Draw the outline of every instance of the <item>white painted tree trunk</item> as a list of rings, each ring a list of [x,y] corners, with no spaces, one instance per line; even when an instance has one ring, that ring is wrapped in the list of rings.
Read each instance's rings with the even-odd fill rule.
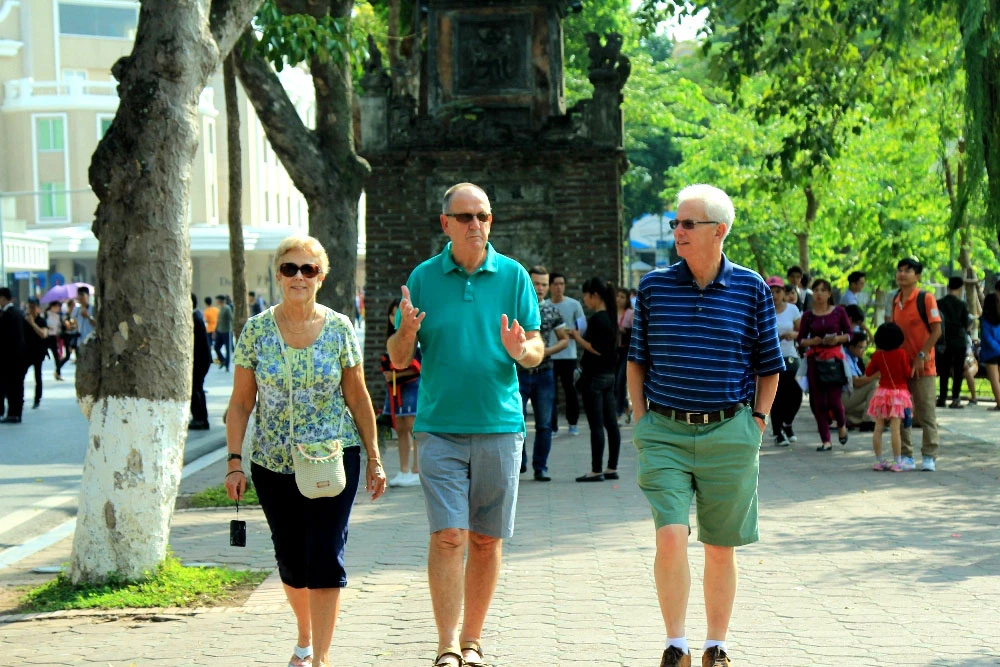
[[[114,120],[95,151],[89,172],[90,183],[99,200],[93,230],[98,240],[97,277],[97,329],[79,349],[76,382],[81,407],[90,420],[78,518],[71,559],[71,581],[97,583],[115,576],[138,580],[161,563],[166,553],[170,522],[180,478],[192,381],[193,334],[188,216],[190,177],[200,132],[199,97],[208,80],[246,26],[262,0],[143,0],[132,54],[117,61],[111,71],[118,81],[119,105]]]
[[[84,467],[77,528],[74,537],[71,569],[74,581],[103,579],[108,572],[116,572],[129,579],[137,579],[161,561],[166,549],[173,504],[180,479],[189,406],[187,402],[142,399],[133,397],[103,397],[96,400],[91,410],[88,449]]]

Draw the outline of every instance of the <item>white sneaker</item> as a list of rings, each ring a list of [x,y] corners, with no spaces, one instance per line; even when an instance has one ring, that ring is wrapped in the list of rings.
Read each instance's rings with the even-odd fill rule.
[[[936,468],[935,459],[931,457],[924,457],[922,460],[922,464],[921,466],[923,471],[935,472]]]
[[[408,475],[408,474],[401,471],[388,481],[388,487],[400,487],[405,485],[404,483]]]
[[[421,482],[420,477],[418,473],[405,473],[402,480],[399,484],[399,486],[404,487],[411,487],[420,486]]]
[[[568,434],[572,436],[575,436],[579,435],[579,428],[575,425],[571,425],[568,429]]]

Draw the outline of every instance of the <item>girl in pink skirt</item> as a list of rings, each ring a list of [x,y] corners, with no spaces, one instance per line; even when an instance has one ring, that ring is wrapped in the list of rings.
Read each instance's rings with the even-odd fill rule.
[[[895,323],[883,323],[876,331],[874,339],[877,348],[866,369],[866,376],[879,375],[879,384],[869,404],[868,414],[874,418],[873,447],[876,460],[872,470],[899,472],[906,471],[901,454],[901,424],[906,410],[912,410],[912,401],[907,382],[912,371],[905,352],[901,348],[904,338],[902,330]],[[887,421],[889,425],[894,462],[890,463],[882,455],[882,434]]]

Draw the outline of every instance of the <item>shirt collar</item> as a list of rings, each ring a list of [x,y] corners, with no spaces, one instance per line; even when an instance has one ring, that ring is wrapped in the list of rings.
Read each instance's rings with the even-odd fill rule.
[[[442,259],[441,264],[443,273],[446,274],[456,270],[464,272],[464,268],[459,265],[454,261],[451,250],[453,243],[449,241],[442,252]],[[486,249],[486,259],[476,272],[484,271],[494,273],[498,270],[498,263],[497,254],[490,243],[487,242]]]
[[[724,253],[722,255],[722,261],[718,275],[709,283],[709,286],[716,285],[723,287],[727,287],[733,272],[734,266]],[[682,258],[678,265],[678,282],[684,284],[694,284],[694,278],[685,260]]]

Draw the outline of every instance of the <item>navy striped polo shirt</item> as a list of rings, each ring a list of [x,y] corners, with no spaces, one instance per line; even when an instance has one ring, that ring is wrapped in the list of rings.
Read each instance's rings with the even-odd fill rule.
[[[755,390],[756,377],[777,374],[785,369],[777,335],[776,316],[770,290],[757,272],[732,263],[723,253],[720,273],[703,291],[698,287],[685,261],[646,274],[639,284],[628,360],[647,366],[644,388],[645,397],[655,404],[685,411],[702,412],[720,410],[740,402],[751,403]]]

